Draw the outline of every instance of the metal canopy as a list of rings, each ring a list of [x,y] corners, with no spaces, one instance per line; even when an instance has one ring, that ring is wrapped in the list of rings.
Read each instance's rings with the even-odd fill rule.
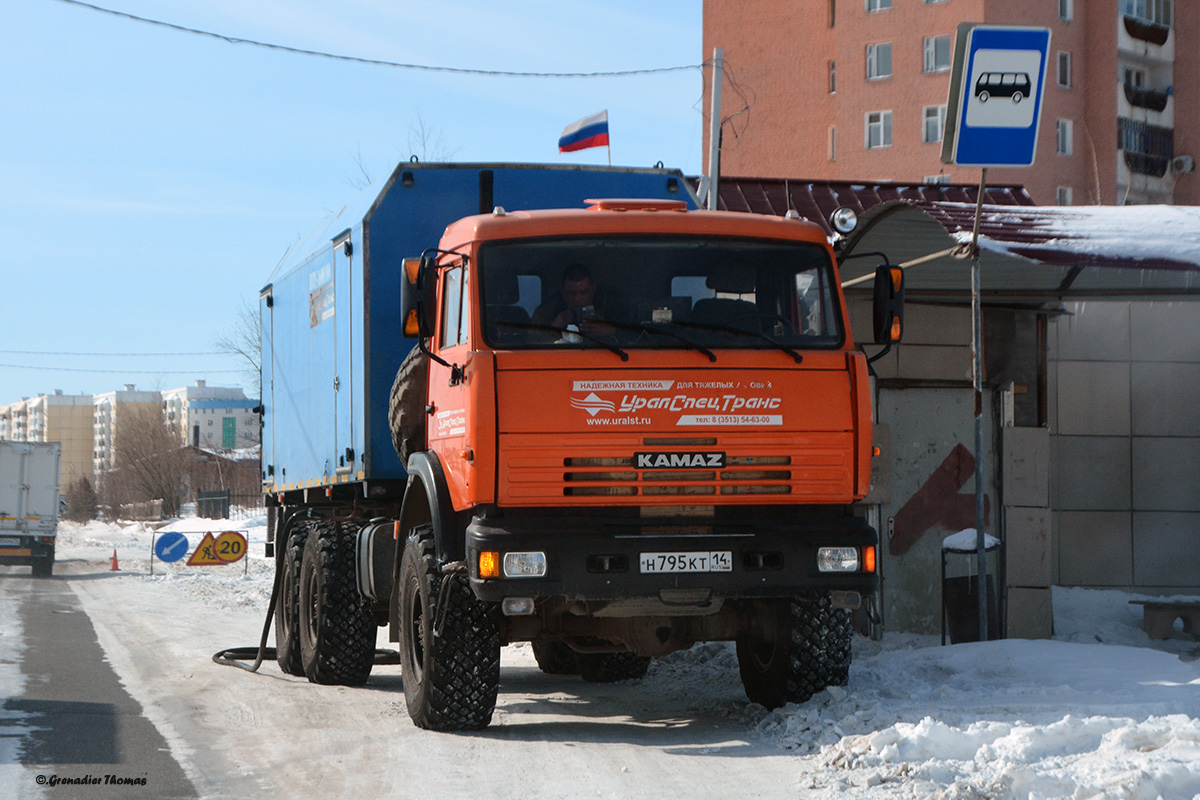
[[[1096,297],[1200,296],[1200,208],[1176,206],[1100,206],[1036,207],[1022,187],[1005,185],[986,188],[980,231],[982,295],[992,302],[1008,300],[1039,303]],[[827,215],[840,204],[859,212],[859,226],[842,244],[844,280],[870,273],[882,261],[864,254],[883,251],[892,263],[902,263],[969,241],[978,187],[960,184],[929,185],[896,183],[862,184],[772,179],[725,177],[719,190],[722,209],[782,215],[791,207],[830,232]],[[915,296],[968,297],[970,286],[970,263],[965,258],[943,257],[909,270],[906,290]]]

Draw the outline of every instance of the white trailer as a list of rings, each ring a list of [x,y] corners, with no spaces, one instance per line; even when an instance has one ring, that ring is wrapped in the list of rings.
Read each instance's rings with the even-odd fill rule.
[[[59,466],[62,444],[55,442],[21,442],[0,440],[0,565],[30,565],[35,577],[47,577],[52,574],[60,499],[59,490]]]

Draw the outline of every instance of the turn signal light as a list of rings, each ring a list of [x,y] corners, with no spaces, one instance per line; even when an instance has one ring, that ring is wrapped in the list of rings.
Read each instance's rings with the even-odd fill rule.
[[[876,550],[874,546],[868,546],[863,549],[863,557],[862,561],[863,567],[863,571],[867,573],[874,573],[876,570]]]
[[[404,335],[411,338],[418,336],[420,329],[418,316],[416,310],[410,310],[404,324]]]
[[[483,579],[500,578],[500,553],[491,551],[481,551],[478,557],[479,576]]]

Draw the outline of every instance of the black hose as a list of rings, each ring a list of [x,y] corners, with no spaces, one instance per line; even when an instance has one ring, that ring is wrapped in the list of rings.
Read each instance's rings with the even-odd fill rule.
[[[271,624],[273,620],[282,581],[284,558],[275,557],[275,574],[267,613],[258,647],[242,647],[225,649],[214,654],[212,660],[219,665],[237,667],[250,672],[257,672],[264,660],[277,660],[277,650],[266,646]],[[236,659],[245,659],[255,657],[253,665],[247,666]]]
[[[217,652],[212,657],[213,662],[219,665],[239,668],[251,672],[257,672],[265,660],[277,660],[277,649],[266,645],[275,612],[283,575],[284,559],[277,556],[274,580],[269,604],[260,640],[258,646],[228,648]],[[400,664],[399,651],[376,649],[374,660],[374,664]],[[239,660],[256,658],[252,665],[248,666]]]

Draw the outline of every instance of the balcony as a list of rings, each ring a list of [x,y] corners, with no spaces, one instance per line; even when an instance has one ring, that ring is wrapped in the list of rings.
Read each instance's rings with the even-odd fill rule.
[[[1157,91],[1140,87],[1135,87],[1128,84],[1122,84],[1126,100],[1131,106],[1157,112],[1164,112],[1171,96],[1170,91]]]
[[[1166,173],[1174,155],[1173,146],[1173,129],[1155,125],[1142,121],[1119,117],[1118,122],[1118,147],[1125,165],[1131,173],[1157,178],[1162,178]]]
[[[1129,15],[1122,15],[1118,27],[1118,50],[1121,55],[1139,60],[1149,64],[1173,63],[1175,56],[1175,39],[1173,27],[1158,24]]]

